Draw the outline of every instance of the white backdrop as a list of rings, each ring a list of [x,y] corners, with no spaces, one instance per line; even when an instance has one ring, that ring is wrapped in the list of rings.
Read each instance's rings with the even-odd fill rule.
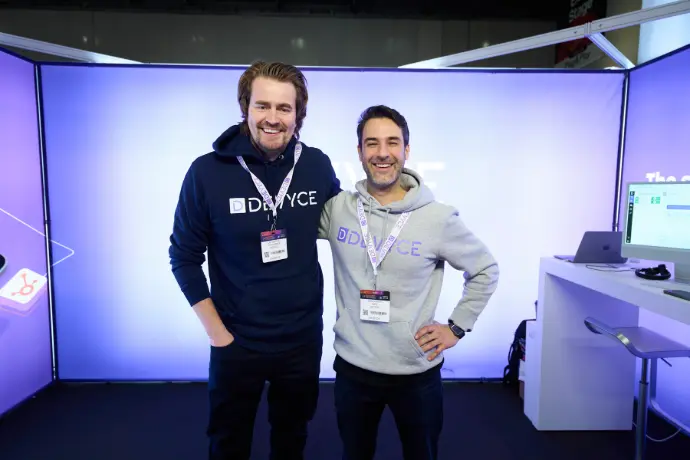
[[[345,188],[352,189],[356,180],[364,177],[356,152],[356,122],[361,111],[373,104],[388,104],[407,117],[410,129],[411,156],[408,166],[420,172],[441,201],[456,206],[467,225],[488,245],[500,263],[501,276],[497,291],[472,333],[446,354],[445,378],[501,377],[515,329],[522,319],[534,317],[534,301],[537,297],[539,257],[560,253],[574,253],[584,231],[611,229],[623,75],[608,73],[528,73],[373,71],[308,69],[310,102],[301,140],[328,153]],[[240,120],[234,93],[241,70],[216,68],[105,68],[55,65],[44,68],[49,183],[54,237],[75,249],[75,255],[55,269],[58,348],[61,379],[185,380],[207,378],[208,340],[171,275],[166,251],[181,180],[193,159],[209,150],[212,142],[228,125]],[[324,351],[321,377],[332,378],[334,313],[331,248],[320,241],[319,254],[326,280]],[[462,274],[448,267],[436,318],[444,322],[462,294]]]

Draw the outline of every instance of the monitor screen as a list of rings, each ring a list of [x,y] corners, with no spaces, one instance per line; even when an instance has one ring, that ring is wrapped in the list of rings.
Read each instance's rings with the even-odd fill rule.
[[[674,250],[690,251],[690,182],[656,182],[652,183],[632,183],[628,185],[627,215],[624,233],[624,244],[627,245]]]

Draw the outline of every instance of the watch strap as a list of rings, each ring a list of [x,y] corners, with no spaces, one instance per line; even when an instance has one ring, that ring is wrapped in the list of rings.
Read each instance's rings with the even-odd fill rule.
[[[461,328],[455,324],[452,320],[449,320],[449,326],[451,330],[456,337],[461,338],[466,334],[466,331]]]

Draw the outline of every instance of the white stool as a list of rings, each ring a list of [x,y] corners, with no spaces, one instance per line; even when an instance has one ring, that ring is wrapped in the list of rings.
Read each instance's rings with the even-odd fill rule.
[[[636,416],[635,453],[635,460],[644,460],[647,431],[647,421],[648,405],[652,407],[657,413],[679,429],[690,435],[690,427],[670,415],[659,406],[656,400],[657,364],[659,359],[683,357],[690,357],[690,347],[685,346],[643,327],[611,327],[592,317],[587,317],[584,322],[587,328],[594,333],[603,335],[618,341],[632,354],[641,359],[642,366],[639,384],[637,412]],[[649,368],[651,363],[651,375]]]

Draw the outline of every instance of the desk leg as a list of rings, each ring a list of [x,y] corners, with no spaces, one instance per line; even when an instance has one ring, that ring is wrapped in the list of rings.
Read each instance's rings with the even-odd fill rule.
[[[632,426],[635,389],[635,358],[619,343],[609,338],[592,333],[584,325],[584,318],[591,315],[614,327],[637,326],[639,312],[637,307],[543,272],[540,277],[539,299],[537,321],[531,326],[526,345],[526,364],[524,412],[538,430],[630,430]]]

